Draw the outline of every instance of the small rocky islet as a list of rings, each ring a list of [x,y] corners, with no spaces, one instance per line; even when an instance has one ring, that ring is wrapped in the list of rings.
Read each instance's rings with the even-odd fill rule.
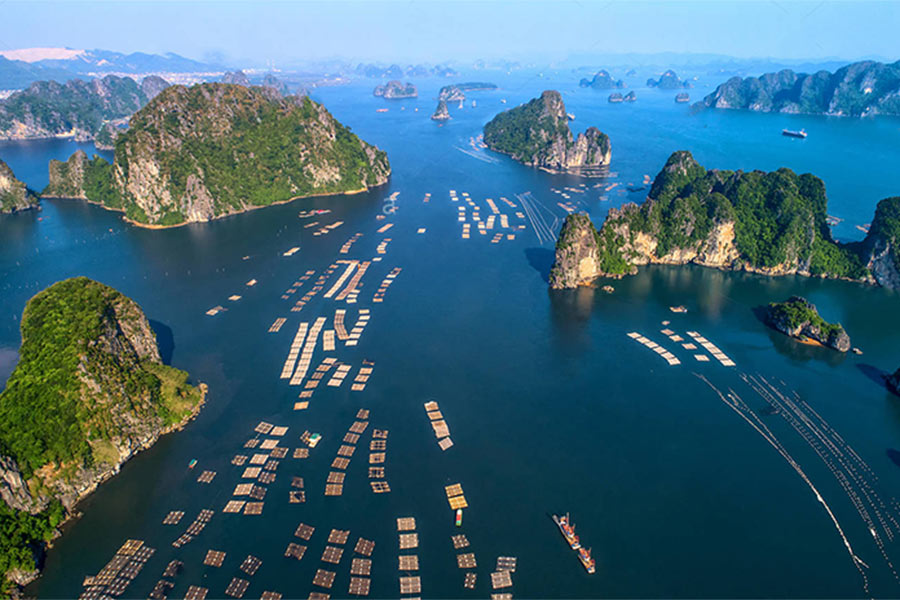
[[[840,323],[828,323],[820,316],[816,306],[803,297],[793,296],[783,302],[772,302],[765,308],[765,322],[773,329],[802,342],[810,341],[841,352],[848,352],[851,348],[851,340]]]
[[[373,95],[377,97],[382,97],[386,99],[394,99],[417,98],[418,94],[417,88],[411,82],[404,83],[398,80],[392,80],[383,85],[379,85],[374,88]]]
[[[595,127],[590,127],[575,138],[568,124],[569,118],[559,91],[548,90],[529,102],[498,114],[484,126],[484,142],[489,149],[508,155],[519,162],[551,172],[587,172],[607,167],[611,159],[611,145],[608,136]]]

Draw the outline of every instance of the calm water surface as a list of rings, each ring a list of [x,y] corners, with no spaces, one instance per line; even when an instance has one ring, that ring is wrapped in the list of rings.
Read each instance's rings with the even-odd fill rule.
[[[502,88],[470,94],[477,107],[451,108],[453,119],[441,127],[429,120],[440,81],[423,80],[419,99],[389,103],[371,96],[370,84],[318,89],[313,95],[359,135],[389,152],[394,174],[388,186],[364,195],[301,201],[204,224],[151,232],[124,224],[118,214],[74,201],[43,202],[44,210],[0,218],[0,376],[14,367],[20,314],[30,296],[61,278],[84,274],[115,287],[136,300],[154,323],[170,362],[211,386],[207,404],[196,421],[126,464],[120,474],[79,505],[84,516],[68,525],[29,592],[45,598],[77,596],[84,577],[98,572],[127,538],[141,539],[157,551],[124,595],[146,597],[170,559],[185,561],[169,597],[182,597],[190,584],[205,587],[220,598],[232,576],[249,579],[248,599],[270,589],[291,597],[307,597],[318,568],[337,572],[332,596],[347,595],[353,544],[359,536],[375,541],[371,597],[398,595],[397,517],[415,516],[424,597],[485,597],[497,556],[518,557],[512,592],[518,597],[831,597],[896,596],[900,589],[891,567],[900,556],[895,542],[900,473],[884,452],[900,444],[900,401],[879,384],[879,374],[900,367],[899,294],[860,285],[790,277],[774,279],[695,268],[643,268],[639,275],[614,283],[615,294],[589,289],[550,294],[546,285],[553,243],[540,243],[530,227],[495,244],[473,226],[471,239],[462,239],[450,190],[469,193],[486,219],[488,197],[517,226],[518,194],[529,191],[548,226],[557,229],[564,215],[551,188],[576,187],[584,180],[535,172],[469,145],[493,114],[552,88],[562,90],[577,131],[596,124],[612,137],[614,177],[570,199],[600,221],[609,207],[644,198],[623,188],[656,173],[672,150],[689,149],[706,167],[771,169],[783,166],[821,176],[829,187],[830,213],[846,219],[834,232],[843,239],[858,239],[878,200],[900,191],[900,123],[892,119],[852,120],[723,112],[692,113],[668,92],[638,88],[637,104],[608,105],[605,93],[579,89],[572,74],[493,77]],[[278,377],[299,323],[332,316],[339,306],[352,326],[360,307],[372,312],[358,345],[326,353],[357,368],[365,358],[376,363],[365,391],[319,386],[305,411],[292,411],[299,390]],[[305,429],[325,436],[307,460],[283,459],[259,517],[221,513],[244,469],[230,464],[260,420],[290,427],[281,445],[294,449]],[[828,319],[842,322],[864,355],[856,357],[799,345],[763,327],[753,309],[795,293],[808,296]],[[828,443],[850,462],[850,447],[871,470],[851,462],[859,477],[848,495],[816,449],[782,414],[765,414],[766,401],[744,378],[763,378],[788,398],[799,398],[816,431],[839,434]],[[363,280],[358,304],[315,296],[299,313],[289,309],[313,281],[285,300],[281,294],[308,269],[320,273],[336,260],[377,258]],[[0,145],[0,156],[35,190],[44,187],[48,158],[65,158],[76,146],[66,141]],[[348,466],[342,497],[324,497],[325,481],[343,436],[360,408],[370,409],[370,424]],[[735,361],[736,367],[694,360],[694,353],[660,334],[665,319],[675,334],[698,331]],[[599,567],[587,576],[548,517],[569,510]],[[371,428],[389,429],[385,470],[391,493],[372,494],[367,471]],[[476,590],[465,590],[450,535],[467,535],[478,564]],[[429,398],[438,401],[456,445],[441,453],[422,407]],[[319,561],[332,527],[352,531],[340,565]],[[180,550],[170,546],[203,507],[216,511],[205,531]],[[282,557],[300,521],[317,527],[302,561]],[[443,487],[460,482],[469,504],[461,530],[455,527]],[[884,554],[850,499],[854,494],[885,502],[872,515]],[[318,206],[333,210],[315,220],[344,225],[320,237],[296,213]],[[674,367],[628,337],[639,332],[671,350],[682,362]],[[834,523],[809,486],[819,491],[854,551],[869,567],[857,570]],[[380,304],[371,302],[379,283],[394,266],[403,268]],[[305,478],[306,504],[288,504],[291,476]],[[252,578],[237,569],[248,553],[264,561]],[[202,565],[208,549],[227,551],[221,569]],[[808,140],[782,138],[782,127],[807,128]],[[399,192],[394,216],[377,221],[393,192]],[[160,525],[169,510],[186,511],[179,526]],[[363,234],[345,256],[338,249],[357,231]],[[218,472],[211,485],[195,482],[206,468]],[[266,333],[277,316],[288,320],[279,333]],[[217,304],[229,309],[213,318],[203,313]],[[684,315],[669,312],[675,303],[689,307]],[[311,368],[326,356],[319,344]],[[384,256],[375,247],[390,237]]]

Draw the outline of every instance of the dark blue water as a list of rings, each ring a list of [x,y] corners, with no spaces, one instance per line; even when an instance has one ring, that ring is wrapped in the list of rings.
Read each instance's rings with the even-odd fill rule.
[[[22,308],[31,295],[63,277],[87,274],[135,298],[161,331],[171,330],[171,362],[211,386],[207,404],[195,423],[124,465],[123,472],[79,505],[82,513],[50,551],[42,578],[28,590],[41,597],[70,597],[80,593],[83,576],[96,573],[129,537],[143,540],[157,551],[125,595],[145,597],[173,557],[186,562],[169,597],[182,597],[189,585],[201,585],[220,598],[232,576],[249,579],[248,599],[268,590],[305,598],[318,567],[338,572],[331,595],[346,596],[352,547],[359,535],[376,541],[370,596],[398,596],[396,517],[416,516],[424,597],[484,597],[497,555],[518,557],[512,592],[520,597],[829,597],[894,596],[900,588],[890,568],[899,553],[880,524],[887,561],[830,468],[780,414],[762,416],[766,402],[740,375],[762,376],[787,396],[796,393],[841,436],[840,452],[852,448],[872,471],[859,471],[863,489],[888,503],[900,492],[900,472],[885,452],[900,436],[898,402],[877,379],[900,365],[898,294],[850,283],[726,273],[700,268],[645,268],[635,277],[616,282],[613,295],[592,289],[550,294],[545,280],[552,258],[552,242],[540,244],[530,228],[494,245],[476,230],[464,241],[448,190],[467,191],[487,217],[490,197],[515,225],[521,222],[500,199],[531,190],[550,226],[565,216],[552,189],[578,185],[582,179],[538,173],[468,145],[493,114],[551,88],[562,89],[576,131],[595,124],[612,137],[616,188],[603,195],[597,187],[571,198],[599,220],[610,206],[643,197],[619,190],[657,172],[671,151],[688,148],[707,167],[772,169],[781,166],[819,174],[829,187],[830,213],[847,219],[836,232],[848,240],[862,236],[853,226],[870,221],[875,202],[900,190],[899,122],[716,112],[694,115],[668,92],[639,89],[635,105],[608,105],[605,93],[576,88],[578,79],[550,80],[532,75],[497,79],[501,90],[478,93],[442,127],[429,120],[439,82],[422,82],[419,99],[388,103],[372,96],[369,84],[317,89],[313,95],[360,136],[388,151],[394,172],[389,186],[364,195],[300,201],[210,223],[157,232],[124,225],[118,214],[76,202],[45,202],[43,211],[0,218],[0,368],[12,369]],[[349,325],[361,307],[373,315],[358,344],[328,354],[357,367],[365,357],[376,364],[363,392],[319,385],[306,412],[291,410],[299,391],[278,377],[298,323],[333,314],[336,307],[347,308]],[[244,469],[229,464],[260,419],[290,427],[282,445],[293,449],[305,428],[325,437],[307,460],[283,459],[259,517],[221,513]],[[827,319],[841,321],[864,356],[845,356],[795,343],[763,327],[753,309],[796,292],[813,300]],[[280,296],[308,268],[320,272],[338,258],[371,260],[383,238],[392,238],[382,261],[372,263],[355,306],[316,296],[299,314],[288,309],[312,282],[287,301]],[[702,375],[725,395],[730,389],[757,415],[821,494],[856,553],[868,566],[863,581],[832,521],[806,482],[770,443],[696,375]],[[463,527],[478,561],[476,590],[466,591],[449,536],[458,533],[442,487],[459,482],[468,501]],[[323,497],[325,480],[342,438],[359,408],[371,409],[370,428],[360,440],[340,497]],[[72,149],[59,144],[0,146],[0,154],[31,187],[42,188],[43,163]],[[720,347],[738,366],[704,363],[660,334],[665,319],[678,334],[696,330]],[[547,515],[568,510],[597,560],[597,573],[589,577],[566,546]],[[370,429],[388,429],[386,471],[391,493],[374,495],[366,475]],[[447,453],[438,449],[422,405],[431,398],[438,400],[455,444]],[[337,567],[319,561],[330,528],[351,529],[348,547]],[[301,562],[281,556],[301,520],[318,528]],[[201,535],[178,551],[170,545],[203,507],[217,512]],[[317,238],[296,213],[314,207],[333,209],[319,221],[345,225]],[[671,349],[683,363],[673,367],[626,336],[637,331]],[[395,266],[403,269],[380,304],[370,301],[381,280]],[[307,503],[287,504],[292,475],[305,477]],[[237,567],[248,553],[264,560],[256,575],[247,578]],[[228,552],[222,569],[201,564],[209,548]],[[781,138],[780,129],[806,127],[811,137],[802,141]],[[159,524],[170,509],[187,513],[176,528]],[[393,217],[380,221],[388,194],[399,192]],[[357,231],[364,234],[346,256],[337,249]],[[209,486],[194,481],[203,468],[218,471]],[[276,316],[289,319],[278,334],[266,333]],[[230,309],[212,318],[203,313],[216,304]],[[678,303],[690,310],[681,316],[668,310]],[[291,258],[281,254],[295,245],[302,249]],[[325,355],[319,345],[312,367]]]

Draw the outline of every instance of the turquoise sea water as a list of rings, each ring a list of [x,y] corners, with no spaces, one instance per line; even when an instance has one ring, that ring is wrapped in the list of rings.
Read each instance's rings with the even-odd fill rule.
[[[608,105],[605,92],[579,89],[571,74],[493,78],[502,89],[477,93],[441,127],[429,120],[439,81],[421,81],[419,99],[388,103],[372,96],[369,83],[315,90],[314,97],[366,140],[388,151],[394,172],[389,185],[361,196],[304,200],[221,220],[163,231],[140,230],[121,221],[119,214],[74,201],[45,201],[43,210],[0,218],[0,376],[13,368],[24,302],[43,287],[67,276],[88,275],[127,293],[141,305],[160,334],[163,355],[211,387],[206,407],[185,431],[165,437],[79,505],[82,512],[48,554],[43,575],[28,591],[40,597],[72,597],[82,592],[82,578],[97,573],[127,538],[143,540],[157,550],[124,595],[146,596],[172,558],[185,561],[168,597],[182,597],[190,584],[209,588],[210,597],[222,597],[232,576],[248,579],[247,599],[271,589],[292,598],[327,590],[311,585],[317,568],[337,572],[332,597],[347,596],[352,550],[358,536],[375,541],[370,597],[397,597],[399,576],[420,574],[423,597],[486,597],[498,555],[518,558],[511,592],[518,597],[862,597],[900,594],[900,582],[891,573],[900,553],[890,537],[899,533],[900,471],[885,450],[900,446],[900,400],[886,391],[877,376],[900,365],[900,295],[871,286],[791,277],[773,279],[693,267],[651,267],[615,283],[612,295],[591,288],[551,294],[544,279],[552,261],[552,242],[540,243],[531,227],[513,239],[490,243],[498,225],[485,236],[478,233],[471,207],[449,196],[468,192],[484,220],[491,197],[514,226],[522,209],[516,195],[531,191],[534,210],[558,228],[564,212],[551,188],[578,187],[581,178],[549,175],[472,147],[469,140],[498,111],[536,96],[543,89],[561,89],[576,130],[596,124],[613,139],[613,170],[620,185],[604,194],[589,180],[586,194],[570,194],[579,207],[601,221],[608,207],[644,198],[623,188],[656,173],[673,150],[688,149],[706,167],[772,169],[785,166],[824,178],[829,192],[829,213],[845,219],[835,232],[842,239],[859,239],[879,199],[900,193],[900,121],[708,112],[693,114],[672,93],[638,88],[635,105]],[[360,308],[372,310],[358,345],[324,353],[320,342],[311,365],[312,371],[326,354],[352,366],[348,379],[338,388],[320,384],[305,411],[293,411],[301,389],[278,378],[299,323],[325,316],[331,329],[335,308],[346,308],[349,330]],[[261,420],[290,428],[280,444],[293,451],[305,429],[325,437],[307,459],[283,458],[259,516],[221,513],[245,469],[229,464]],[[753,309],[796,292],[813,300],[827,319],[843,322],[862,357],[802,346],[765,328]],[[322,298],[341,271],[298,313],[289,309],[334,260],[382,257],[363,277],[358,304]],[[75,146],[63,141],[0,146],[0,157],[35,189],[45,185],[48,158],[65,158]],[[360,407],[372,412],[347,469],[342,497],[323,494],[333,458]],[[587,575],[560,536],[548,515],[568,510],[598,562],[596,575]],[[384,466],[391,493],[373,494],[367,476],[371,429],[389,429]],[[695,361],[694,354],[660,332],[667,327],[685,339],[692,330],[708,338],[737,364]],[[476,590],[465,590],[450,535],[465,532],[478,561]],[[455,445],[444,453],[438,448],[422,404],[433,398],[439,403]],[[800,409],[768,415],[767,401],[747,383],[764,379]],[[331,528],[351,530],[338,566],[320,561]],[[216,512],[200,536],[178,550],[171,545],[204,507]],[[419,548],[400,553],[396,517],[415,516]],[[469,505],[458,530],[443,486],[460,483]],[[682,363],[673,367],[626,335],[635,331],[669,348]],[[350,391],[364,358],[375,363],[365,391]],[[304,476],[306,503],[288,504],[291,476]],[[371,301],[381,281],[395,267],[403,268],[379,304]],[[323,237],[304,227],[310,220],[344,224]],[[420,571],[403,574],[398,554],[418,554]],[[309,546],[301,562],[282,556],[289,541]],[[252,578],[237,568],[249,553],[263,560]],[[308,269],[317,273],[286,301],[281,295]],[[227,551],[221,569],[202,565],[209,549]],[[292,536],[299,522],[317,527],[309,544]],[[461,239],[458,206],[466,205],[471,239]],[[780,135],[781,128],[807,128],[808,140],[791,140]],[[160,524],[170,510],[184,510],[184,519],[175,527]],[[298,219],[298,211],[329,207],[333,212],[311,219]],[[853,472],[850,494],[842,487],[833,469]],[[855,567],[841,533],[867,567]],[[346,255],[338,250],[355,233],[363,234]],[[206,485],[195,481],[204,469],[218,472]],[[396,212],[378,221],[396,191]],[[217,304],[229,310],[210,318],[203,313]],[[288,320],[278,333],[267,332],[274,319]],[[684,304],[690,312],[673,315],[669,305]]]

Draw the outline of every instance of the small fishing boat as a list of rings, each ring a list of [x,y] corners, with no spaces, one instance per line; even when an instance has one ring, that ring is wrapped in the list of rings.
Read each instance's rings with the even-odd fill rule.
[[[198,461],[196,460],[198,459],[192,459],[189,463],[188,467],[189,469],[193,469],[196,465]]]
[[[595,562],[591,555],[591,550],[583,547],[579,547],[577,551],[579,560],[589,574],[595,574]]]
[[[671,312],[676,313],[686,313],[688,312],[687,308],[682,305],[678,305],[680,306],[671,306],[669,307]]]
[[[574,525],[572,525],[568,513],[562,516],[552,515],[553,520],[557,525],[567,542],[573,550],[577,550],[580,546],[579,538],[575,533]]]
[[[462,523],[462,519],[463,513],[462,508],[458,508],[456,512],[456,518],[455,523],[456,527],[461,527]]]
[[[799,138],[806,138],[807,134],[804,129],[798,130],[793,130],[783,129],[782,134],[783,136]]]

